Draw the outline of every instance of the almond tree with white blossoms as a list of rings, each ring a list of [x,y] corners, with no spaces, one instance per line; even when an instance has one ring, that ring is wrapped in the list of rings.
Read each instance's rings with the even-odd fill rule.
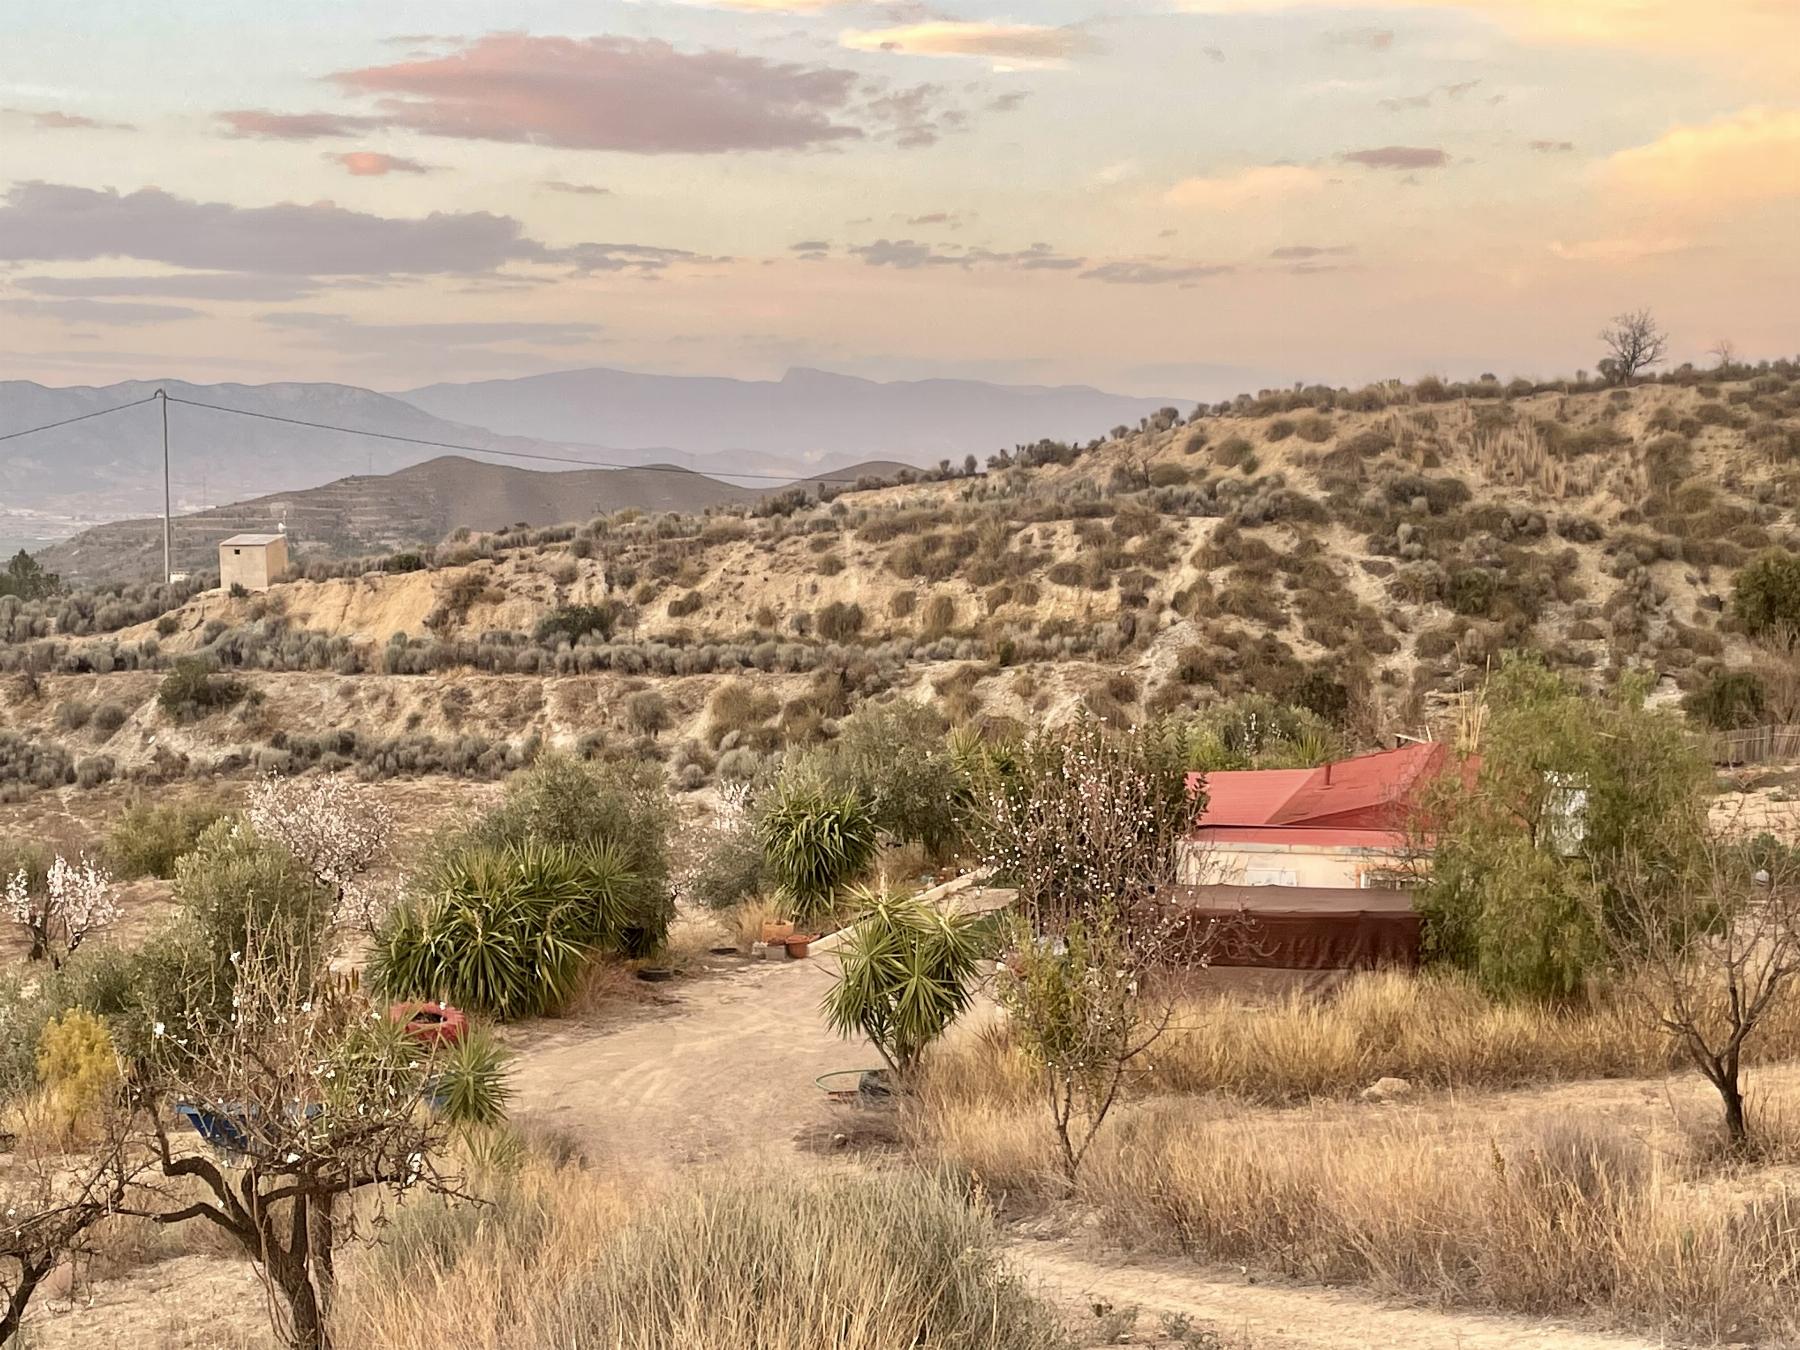
[[[33,889],[26,869],[20,869],[8,880],[4,894],[5,917],[27,929],[31,940],[30,960],[47,960],[57,969],[77,950],[88,935],[113,923],[118,918],[117,889],[110,873],[83,855],[73,864],[59,854],[51,865],[41,892]]]
[[[256,834],[283,844],[319,884],[332,892],[332,922],[348,919],[372,931],[389,897],[370,882],[367,873],[389,848],[393,832],[392,815],[381,801],[338,775],[302,780],[271,775],[257,783],[250,792],[247,815]]]

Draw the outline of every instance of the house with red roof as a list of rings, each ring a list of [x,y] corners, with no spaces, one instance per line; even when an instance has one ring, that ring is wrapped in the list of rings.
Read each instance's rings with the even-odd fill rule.
[[[1204,775],[1205,806],[1183,849],[1182,882],[1191,885],[1274,885],[1313,888],[1394,889],[1411,881],[1399,865],[1402,855],[1418,846],[1414,825],[1424,792],[1453,762],[1450,747],[1439,742],[1414,742],[1393,749],[1305,769],[1225,771]]]

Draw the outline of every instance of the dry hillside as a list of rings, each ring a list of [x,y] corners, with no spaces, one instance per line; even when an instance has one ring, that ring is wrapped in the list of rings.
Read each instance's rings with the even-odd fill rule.
[[[21,675],[1,712],[14,784],[343,758],[375,771],[497,772],[542,742],[667,755],[678,783],[704,783],[725,756],[819,737],[859,699],[891,691],[937,700],[952,718],[1030,722],[1084,707],[1107,719],[1130,719],[1252,690],[1314,708],[1360,742],[1419,727],[1506,648],[1536,646],[1555,664],[1595,672],[1639,666],[1670,696],[1752,656],[1730,608],[1734,571],[1760,550],[1799,547],[1800,380],[1781,364],[1723,375],[1687,373],[1631,388],[1473,384],[1282,392],[1148,421],[1082,448],[1046,442],[995,458],[988,472],[844,493],[825,503],[792,494],[685,516],[628,510],[561,527],[478,536],[399,561],[322,566],[259,597],[135,590],[0,604],[0,662]],[[250,697],[177,713],[155,702],[162,669],[192,655],[244,683]]]

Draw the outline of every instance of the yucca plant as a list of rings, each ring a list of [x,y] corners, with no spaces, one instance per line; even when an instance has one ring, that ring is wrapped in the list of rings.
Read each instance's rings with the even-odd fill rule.
[[[580,850],[528,841],[503,847],[471,846],[452,852],[429,874],[423,899],[396,908],[378,933],[371,971],[375,984],[388,996],[438,999],[501,1020],[549,1012],[567,999],[585,960],[596,950],[619,944],[634,918],[628,900],[635,878],[616,853],[608,849]]]
[[[923,1053],[970,1004],[978,961],[987,947],[987,923],[984,916],[944,912],[922,899],[858,887],[853,893],[863,912],[838,952],[841,973],[821,1006],[827,1023],[841,1036],[866,1035],[890,1067],[902,1078],[912,1073]]]
[[[471,1028],[454,1044],[439,1050],[432,1058],[439,1109],[446,1119],[460,1126],[488,1127],[503,1122],[511,1092],[505,1077],[508,1054],[485,1028]]]
[[[790,905],[798,921],[811,922],[829,915],[839,890],[867,870],[877,849],[877,827],[871,807],[854,792],[831,792],[813,781],[782,782],[775,800],[758,825],[766,861],[778,885],[780,898]]]

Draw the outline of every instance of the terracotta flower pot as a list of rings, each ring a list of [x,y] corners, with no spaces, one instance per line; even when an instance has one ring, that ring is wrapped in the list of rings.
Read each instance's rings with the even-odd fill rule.
[[[811,942],[815,940],[811,935],[791,934],[786,938],[784,943],[787,955],[791,959],[802,959],[808,957]]]
[[[764,920],[761,937],[764,944],[781,944],[784,940],[795,931],[792,921],[775,920]]]

